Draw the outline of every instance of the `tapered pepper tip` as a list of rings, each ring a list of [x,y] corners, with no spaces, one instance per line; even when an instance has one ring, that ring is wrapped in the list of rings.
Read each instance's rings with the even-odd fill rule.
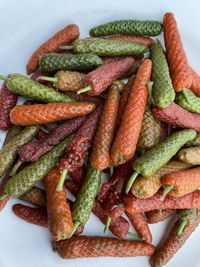
[[[80,224],[80,222],[76,221],[75,220],[73,228],[71,232],[68,237],[68,239],[72,237],[76,231]]]
[[[9,78],[3,75],[0,75],[0,80],[7,81],[8,81]]]
[[[126,191],[125,189],[126,194],[128,194],[135,180],[139,174],[138,172],[134,171],[132,175],[128,181],[126,187]]]
[[[111,221],[111,217],[109,215],[106,220],[105,226],[104,229],[104,233],[107,233],[110,226]]]
[[[180,236],[184,229],[187,224],[187,220],[182,220],[179,225],[177,229],[177,233],[176,231],[177,236]]]
[[[88,92],[92,89],[91,86],[86,86],[88,87],[85,87],[77,91],[77,94],[80,94]]]
[[[8,194],[6,192],[0,195],[0,201],[6,198],[7,196],[8,198]]]
[[[130,232],[129,231],[126,235],[126,237],[129,237],[135,241],[144,241],[145,240],[143,236],[142,239],[138,234]]]
[[[72,45],[66,45],[64,46],[59,46],[60,49],[65,50],[73,50],[74,46]]]
[[[172,189],[173,191],[174,185],[168,185],[163,191],[163,195],[161,196],[161,200],[164,200],[165,197]]]
[[[63,189],[65,178],[67,174],[68,170],[66,169],[64,169],[61,174],[60,177],[59,181],[57,185],[56,190],[57,192],[61,192]]]
[[[22,164],[22,161],[20,160],[19,159],[13,167],[9,174],[10,177],[11,175],[11,177],[15,175],[17,172],[19,168]]]
[[[47,81],[55,83],[59,80],[55,77],[41,76],[40,75],[37,79],[37,81],[43,80],[41,81]]]

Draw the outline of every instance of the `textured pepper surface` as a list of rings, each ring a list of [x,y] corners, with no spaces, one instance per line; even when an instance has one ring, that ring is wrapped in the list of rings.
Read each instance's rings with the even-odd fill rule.
[[[189,147],[187,148],[193,147],[200,146],[200,135],[198,132],[196,138],[191,141],[187,142],[185,146],[185,147]]]
[[[111,162],[110,157],[110,152],[111,146],[114,136],[115,131],[119,105],[120,97],[120,93],[121,83],[119,82],[115,82],[110,86],[109,90],[100,119],[100,120],[97,131],[94,141],[92,149],[92,152],[90,156],[90,162],[93,167],[103,170],[109,167]]]
[[[140,133],[141,128],[142,126],[142,122],[148,95],[147,88],[147,84],[150,78],[152,64],[150,60],[146,59],[142,64],[139,69],[130,92],[127,104],[123,113],[123,116],[118,130],[112,146],[111,153],[111,157],[112,163],[116,166],[124,163],[132,158],[135,153],[136,148]]]
[[[179,226],[180,222],[180,220],[179,220],[175,223],[165,241],[156,248],[156,250],[151,259],[151,266],[154,267],[161,267],[169,262],[172,258],[184,244],[193,232],[196,229],[200,222],[200,213],[199,211],[196,220],[195,220],[190,223],[186,225],[183,231],[180,236],[177,236],[177,230]]]
[[[41,104],[27,105],[15,106],[10,113],[10,118],[12,123],[19,125],[31,125],[44,124],[56,121],[61,120],[71,119],[79,116],[83,116],[88,114],[92,112],[95,108],[95,104],[88,102],[78,102],[70,103],[72,102],[68,103],[55,103]]]
[[[179,150],[184,144],[193,139],[196,137],[196,133],[194,130],[188,129],[187,130],[183,130],[175,133],[173,134],[165,140],[154,147],[148,151],[142,156],[138,158],[137,158],[133,164],[133,169],[139,173],[143,176],[148,177],[153,175],[173,157]]]
[[[27,192],[23,195],[20,198],[20,199],[35,205],[40,206],[46,206],[46,194],[45,190],[42,189],[34,186],[31,190]]]
[[[196,95],[200,97],[200,77],[198,73],[191,68],[190,67],[192,78],[192,84],[190,88]]]
[[[149,149],[153,147],[158,144],[160,140],[161,130],[161,125],[160,121],[153,116],[150,106],[147,106],[145,111],[144,113],[141,130],[139,139],[138,143],[138,147],[141,148],[145,149]]]
[[[45,208],[35,208],[27,206],[20,204],[15,204],[12,209],[15,214],[16,215],[22,219],[30,223],[44,227],[47,227],[47,213]]]
[[[149,47],[154,43],[154,40],[152,38],[148,37],[141,36],[127,35],[115,35],[117,36],[113,35],[115,36],[110,36],[106,37],[106,39],[117,40],[123,40],[136,43],[145,45]]]
[[[142,55],[147,52],[148,48],[146,45],[145,45],[124,40],[117,40],[105,39],[89,38],[87,39],[82,39],[76,40],[73,44],[73,51],[76,53],[93,53],[100,56],[125,56]]]
[[[200,114],[200,98],[195,95],[192,91],[186,88],[185,88],[178,94],[177,98],[177,102],[180,106],[189,111],[195,113]]]
[[[125,195],[124,200],[125,204],[125,208],[127,212],[132,213],[145,212],[153,210],[176,209],[181,209],[200,208],[200,190],[197,190],[193,192],[178,198],[173,197],[168,195],[162,201],[162,197],[163,193],[160,189],[153,197],[146,199],[141,199],[137,198],[131,194]]]
[[[18,97],[15,94],[8,90],[7,85],[6,87],[6,82],[4,82],[0,90],[0,129],[3,130],[9,130],[12,124],[10,121],[10,119],[9,114],[12,108],[16,105]]]
[[[163,25],[164,27],[164,37],[167,57],[169,65],[170,72],[172,79],[173,85],[176,92],[178,92],[182,90],[182,88],[190,88],[192,84],[192,77],[190,68],[182,43],[180,34],[178,30],[176,21],[173,14],[171,13],[166,13],[164,17]]]
[[[3,178],[3,179],[0,184],[0,193],[1,195],[4,191],[4,188],[6,183],[10,178],[9,174],[6,174]],[[9,198],[7,197],[1,200],[0,201],[0,211],[5,207],[9,200]]]
[[[200,163],[200,146],[196,146],[198,147],[193,147],[180,150],[178,154],[178,156],[179,160],[180,160],[185,163],[193,165],[199,165]]]
[[[91,72],[87,75],[86,76],[85,81],[85,85],[87,86],[91,86],[91,89],[88,94],[92,96],[98,95],[105,91],[109,85],[110,85],[115,81],[122,76],[130,69],[134,62],[134,59],[131,57],[125,57],[127,58],[120,59],[116,61],[102,66]]]
[[[60,192],[57,192],[56,189],[58,182],[60,178],[60,173],[58,169],[59,168],[53,168],[55,169],[51,170],[45,178],[45,183],[47,202],[48,219],[49,223],[49,228],[51,232],[53,240],[60,241],[58,240],[66,239],[69,235],[73,228],[73,223],[69,204],[67,201],[66,197],[66,193],[64,189]]]
[[[147,198],[151,197],[158,191],[161,186],[161,179],[164,175],[176,172],[177,171],[183,170],[187,169],[191,167],[191,165],[178,161],[169,161],[167,164],[162,167],[152,176],[148,177],[138,176],[136,180],[132,186],[131,191],[133,195],[139,198]]]
[[[191,128],[197,131],[200,131],[200,115],[192,113],[184,109],[178,105],[174,103],[173,103],[164,109],[161,109],[157,107],[153,107],[152,109],[154,116],[160,120],[173,125],[174,126],[181,128]]]
[[[10,91],[19,95],[37,100],[43,102],[73,102],[76,100],[71,97],[69,97],[51,88],[34,81],[23,75],[19,74],[16,74],[11,77],[10,77],[6,83],[6,85]]]
[[[77,237],[73,237],[67,240],[57,242],[53,242],[53,249],[58,252],[59,255],[63,258],[69,259],[78,258],[100,257],[104,256],[117,257],[125,257],[144,256],[148,256],[153,254],[154,250],[154,246],[144,242],[140,242],[125,240],[121,240],[109,237],[98,237],[81,236]]]
[[[159,106],[161,108],[165,108],[171,104],[174,100],[175,98],[175,94],[170,76],[169,70],[166,58],[161,43],[156,43],[151,46],[150,50],[152,63],[152,77],[153,83],[152,94],[155,105]]]
[[[36,70],[39,66],[39,59],[42,55],[53,52],[58,52],[59,50],[59,46],[66,44],[68,44],[79,38],[79,34],[80,34],[78,26],[74,24],[71,24],[67,26],[66,27],[55,34],[38,48],[32,55],[28,62],[27,67],[26,65],[27,71],[28,75],[29,74]]]
[[[159,35],[162,31],[162,25],[160,22],[156,21],[152,21],[148,20],[144,21],[134,20],[116,20],[118,21],[114,21],[104,24],[95,27],[90,30],[90,35],[98,37],[99,36],[113,35],[118,34],[127,34],[139,36],[155,36]]]
[[[166,219],[172,215],[175,211],[172,209],[166,209],[164,210],[155,210],[149,211],[145,213],[146,219],[148,224],[153,224],[158,223],[165,220]]]
[[[12,125],[11,127],[6,134],[2,147],[6,145],[8,142],[12,140],[14,136],[18,134],[22,129],[22,127],[17,125]]]
[[[21,147],[28,142],[32,140],[39,130],[39,126],[31,126],[25,128],[9,141],[0,151],[0,177],[8,171],[11,166],[14,162],[17,157],[17,154],[20,148]]]
[[[37,140],[33,140],[33,141],[24,145],[19,151],[19,156],[21,161],[34,161],[38,160],[41,156],[50,150],[56,145],[69,135],[75,132],[81,125],[85,120],[87,118],[83,116],[82,117],[78,117],[67,121],[62,123],[52,130],[43,138]]]
[[[59,167],[60,172],[61,172],[65,169],[66,169],[71,172],[74,171],[83,165],[89,153],[89,149],[91,148],[94,136],[97,129],[98,123],[102,110],[103,105],[99,105],[94,112],[89,115],[85,121],[78,130],[75,136],[68,147],[66,151],[66,153],[64,157],[60,162]]]
[[[54,73],[61,70],[76,71],[88,71],[93,69],[101,65],[102,61],[99,56],[90,53],[86,54],[70,55],[64,54],[48,53],[50,54],[43,55],[40,59],[40,67],[43,71],[47,72]]]
[[[84,165],[80,167],[76,170],[72,172],[69,172],[69,175],[72,180],[76,183],[78,184],[82,184],[83,181],[86,175],[86,166]]]
[[[73,137],[71,135],[47,153],[41,157],[38,161],[33,163],[22,170],[19,173],[12,177],[12,179],[7,182],[4,190],[8,195],[9,197],[13,198],[17,198],[21,196],[25,193],[29,191],[32,187],[36,185],[36,183],[43,179],[51,169],[55,167],[55,166],[59,161],[63,155],[65,149]]]
[[[133,226],[136,231],[145,242],[150,243],[152,242],[152,235],[150,231],[150,229],[143,213],[137,213],[133,214],[129,213],[126,213],[126,214],[131,222]]]
[[[56,88],[62,91],[76,91],[84,87],[84,84],[85,74],[79,72],[65,71],[60,71],[56,73],[55,77],[57,78],[57,82],[55,84]]]

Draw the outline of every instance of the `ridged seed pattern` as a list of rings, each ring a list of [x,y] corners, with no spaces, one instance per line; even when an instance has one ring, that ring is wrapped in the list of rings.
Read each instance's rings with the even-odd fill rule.
[[[177,102],[180,106],[189,111],[195,113],[200,114],[200,98],[195,95],[192,91],[186,88],[185,88],[178,94],[177,98]]]
[[[85,74],[77,72],[67,71],[60,71],[56,73],[57,82],[55,84],[57,89],[58,89],[62,91],[76,91],[84,87],[84,84]]]

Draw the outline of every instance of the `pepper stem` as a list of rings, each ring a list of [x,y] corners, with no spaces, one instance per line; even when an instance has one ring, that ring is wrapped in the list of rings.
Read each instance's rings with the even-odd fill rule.
[[[164,200],[165,196],[174,188],[174,185],[168,185],[163,191],[163,196],[162,194],[161,200]]]
[[[13,167],[9,174],[11,177],[14,176],[17,172],[19,168],[22,164],[22,161],[20,160],[19,159]]]
[[[107,233],[108,230],[111,222],[111,218],[109,215],[106,220],[105,226],[104,229],[104,233]]]
[[[5,191],[4,193],[0,195],[0,201],[6,198],[7,196],[8,198],[8,195]]]
[[[68,238],[71,238],[73,236],[80,224],[81,223],[77,221],[73,223],[75,224],[74,225],[72,231],[70,233]]]
[[[110,177],[113,175],[114,169],[113,165],[110,165],[110,170],[109,168],[110,173],[109,171]]]
[[[145,239],[143,238],[141,238],[138,234],[130,232],[129,231],[126,235],[126,237],[130,237],[131,238],[135,241],[141,241]]]
[[[72,45],[66,45],[64,46],[59,46],[60,49],[65,50],[73,50],[74,46]]]
[[[4,76],[5,75],[0,75],[0,80],[8,81],[8,77]]]
[[[91,90],[92,89],[91,86],[87,86],[87,87],[81,89],[77,91],[77,94],[79,94],[87,92]]]
[[[59,80],[55,77],[41,76],[40,75],[37,79],[37,80],[48,81],[55,83]]]
[[[56,190],[57,192],[61,192],[63,189],[63,187],[66,175],[67,175],[68,170],[66,169],[64,169],[61,174],[60,177],[59,181],[57,185]]]
[[[128,181],[126,187],[126,191],[125,191],[126,193],[127,195],[130,190],[135,180],[139,174],[138,172],[134,171],[132,175]]]
[[[177,236],[180,236],[184,229],[187,224],[187,220],[182,220],[178,227],[177,232],[176,231]]]

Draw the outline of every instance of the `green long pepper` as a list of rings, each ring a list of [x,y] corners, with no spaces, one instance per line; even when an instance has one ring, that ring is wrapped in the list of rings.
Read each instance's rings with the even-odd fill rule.
[[[134,172],[130,179],[129,180],[126,187],[126,193],[128,193],[131,188],[132,185],[139,174],[140,174],[145,177],[148,177],[154,175],[156,171],[157,171],[169,161],[180,149],[183,145],[189,141],[193,140],[196,136],[197,135],[196,131],[195,131],[191,129],[187,129],[175,133],[170,136],[165,140],[154,147],[135,160],[132,167],[133,167]]]
[[[154,21],[148,20],[144,21],[136,20],[116,20],[118,21],[114,21],[94,27],[90,30],[90,35],[95,37],[111,35],[120,34],[125,34],[141,36],[156,36],[160,34],[162,32],[163,28],[162,24],[158,21]]]
[[[6,184],[4,189],[4,193],[0,196],[0,200],[6,197],[13,198],[17,198],[21,196],[28,191],[47,175],[50,170],[53,169],[62,157],[66,148],[72,139],[74,135],[71,135],[48,152],[42,156],[39,160],[33,163],[25,168],[16,175],[11,178]]]
[[[185,209],[179,210],[178,209],[177,214],[180,219],[180,223],[177,229],[177,236],[180,236],[184,229],[186,225],[192,222],[196,219],[198,211],[197,209],[192,208],[190,209]]]
[[[26,76],[19,74],[15,74],[8,78],[1,75],[0,74],[0,79],[5,80],[7,86],[10,91],[17,94],[25,97],[30,98],[43,102],[76,102],[76,100],[72,97],[67,96],[51,88],[34,81]]]
[[[111,40],[92,38],[90,39],[83,39],[77,40],[72,44],[74,45],[67,46],[63,46],[60,48],[65,49],[73,49],[73,52],[78,54],[83,53],[93,53],[100,56],[123,56],[142,55],[148,51],[148,47],[145,45],[123,40]]]
[[[200,97],[198,97],[190,90],[186,88],[184,88],[179,94],[178,92],[177,98],[177,102],[180,106],[189,111],[195,113],[200,114]]]

